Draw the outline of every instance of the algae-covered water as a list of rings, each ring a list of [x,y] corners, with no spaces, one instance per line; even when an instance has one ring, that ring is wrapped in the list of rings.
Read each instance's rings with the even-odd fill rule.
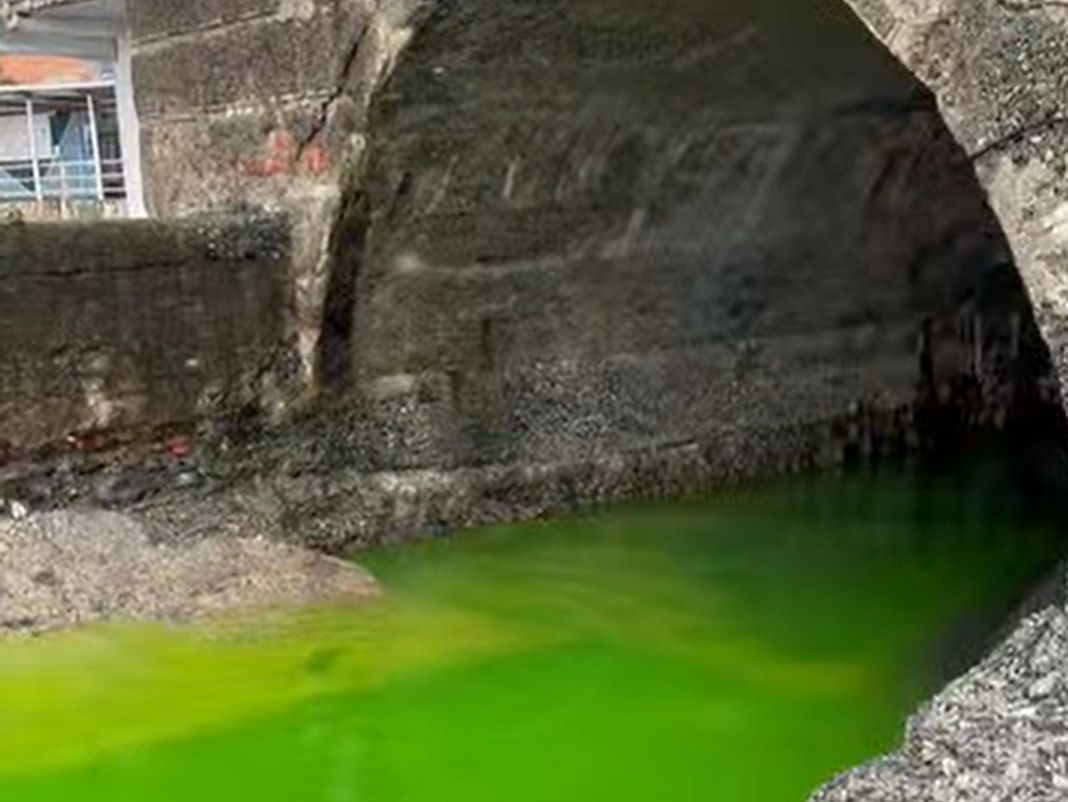
[[[155,800],[441,802],[690,800],[798,801],[839,770],[895,747],[905,714],[975,647],[1029,582],[1049,566],[1055,543],[1046,528],[1028,522],[1026,504],[1000,486],[898,473],[833,480],[809,479],[760,490],[661,505],[626,507],[565,521],[504,527],[370,554],[365,561],[384,583],[382,600],[360,607],[283,612],[197,631],[125,626],[0,645],[0,800],[151,802]]]

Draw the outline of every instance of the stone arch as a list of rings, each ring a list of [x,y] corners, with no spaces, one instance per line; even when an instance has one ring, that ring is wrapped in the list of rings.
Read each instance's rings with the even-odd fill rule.
[[[916,439],[918,410],[930,401],[957,403],[956,418],[989,423],[1005,420],[1024,383],[1033,392],[1046,359],[1004,237],[966,153],[950,133],[930,93],[843,7],[816,0],[763,0],[744,4],[673,0],[654,9],[640,0],[469,0],[424,5],[413,37],[372,107],[362,171],[349,190],[339,241],[348,245],[330,284],[346,289],[340,317],[350,374],[377,436],[382,467],[503,462],[578,463],[612,454],[679,446],[696,450],[714,475],[753,473]],[[321,355],[326,364],[339,344],[326,337]]]
[[[1068,239],[1068,224],[1066,147],[1068,140],[1068,9],[1064,4],[1033,0],[845,0],[876,35],[934,94],[950,130],[968,155],[1002,225],[1035,308],[1039,326],[1051,350],[1062,393],[1068,379]]]

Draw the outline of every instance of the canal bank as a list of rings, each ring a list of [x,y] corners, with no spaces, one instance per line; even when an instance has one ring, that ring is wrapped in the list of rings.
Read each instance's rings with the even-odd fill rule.
[[[606,509],[596,514],[497,528],[368,552],[362,559],[381,584],[381,596],[356,606],[285,610],[193,629],[113,624],[67,635],[1,644],[0,705],[10,725],[3,728],[0,792],[25,802],[79,798],[119,801],[233,795],[269,800],[415,800],[647,798],[652,788],[664,799],[798,800],[839,771],[894,747],[905,714],[959,669],[944,657],[978,647],[1060,554],[1061,538],[999,472],[927,475],[905,470],[806,478],[677,502]]]

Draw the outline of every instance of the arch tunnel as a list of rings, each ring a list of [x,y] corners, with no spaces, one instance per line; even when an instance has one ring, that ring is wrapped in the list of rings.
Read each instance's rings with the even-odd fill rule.
[[[1001,427],[1025,404],[1050,398],[1048,358],[1002,232],[967,155],[950,134],[929,91],[879,43],[845,5],[809,0],[734,3],[681,0],[655,5],[628,0],[480,2],[443,2],[416,12],[415,34],[371,108],[364,159],[351,179],[338,229],[319,356],[326,383],[359,388],[381,468],[520,462],[575,463],[607,454],[679,446],[699,450],[713,475],[740,475],[910,447],[955,427]]]
[[[1057,382],[1014,258],[1024,254],[1031,293],[1037,260],[991,211],[988,176],[974,164],[988,140],[969,140],[948,91],[921,68],[942,102],[906,67],[846,3],[827,0],[670,0],[655,7],[637,0],[382,0],[251,0],[178,5],[165,0],[128,0],[124,17],[143,146],[146,199],[156,220],[145,226],[145,284],[108,294],[114,315],[56,294],[68,285],[12,276],[11,300],[33,291],[68,304],[77,324],[52,332],[47,351],[78,355],[93,341],[93,359],[71,358],[68,400],[30,445],[9,437],[23,452],[85,427],[205,426],[209,432],[269,418],[279,434],[255,441],[249,469],[333,477],[347,470],[354,485],[391,471],[436,470],[442,486],[412,478],[416,503],[409,521],[390,501],[336,507],[335,493],[297,520],[330,518],[332,550],[392,532],[538,514],[603,498],[652,494],[956,443],[971,430],[1061,426]],[[181,221],[192,250],[182,281],[153,254],[172,250],[169,218],[236,208],[283,214],[221,253],[212,227]],[[21,431],[55,392],[12,356],[8,382],[21,388],[0,431]],[[19,5],[22,36],[74,1]],[[147,308],[175,323],[147,338],[121,335],[150,317]],[[9,232],[14,254],[33,236],[51,253],[52,234],[30,226]],[[131,229],[88,225],[81,247],[86,253],[92,231],[123,239]],[[240,302],[241,316],[204,311]]]

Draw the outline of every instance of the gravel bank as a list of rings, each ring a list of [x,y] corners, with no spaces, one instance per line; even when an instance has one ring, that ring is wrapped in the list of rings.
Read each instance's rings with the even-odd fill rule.
[[[215,537],[173,544],[132,515],[101,511],[59,511],[0,520],[0,633],[38,633],[78,626],[100,620],[127,619],[162,621],[183,621],[239,609],[291,604],[364,599],[377,593],[373,578],[348,563],[292,546],[261,539]]]

